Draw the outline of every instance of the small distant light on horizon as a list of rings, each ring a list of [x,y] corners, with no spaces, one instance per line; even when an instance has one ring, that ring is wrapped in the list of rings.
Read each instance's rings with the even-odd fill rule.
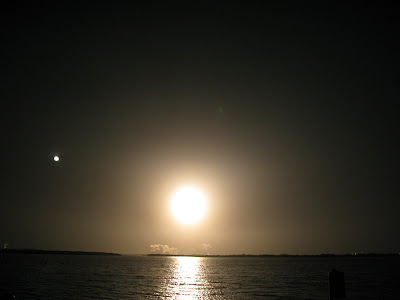
[[[58,162],[60,160],[59,156],[55,155],[53,158],[55,162]]]

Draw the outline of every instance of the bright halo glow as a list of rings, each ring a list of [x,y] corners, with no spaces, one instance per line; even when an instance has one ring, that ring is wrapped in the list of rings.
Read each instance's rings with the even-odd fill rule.
[[[197,189],[192,187],[184,187],[177,191],[174,195],[172,199],[172,211],[174,215],[179,221],[183,223],[188,224],[194,223],[200,220],[203,216],[205,212],[206,207],[206,203],[204,195]]]

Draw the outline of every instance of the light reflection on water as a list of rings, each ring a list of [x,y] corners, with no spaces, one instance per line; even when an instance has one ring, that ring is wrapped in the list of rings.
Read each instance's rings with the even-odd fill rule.
[[[202,258],[198,257],[174,257],[175,262],[174,275],[170,284],[168,288],[169,290],[169,294],[173,295],[175,299],[179,299],[183,300],[190,299],[207,299],[207,295],[204,294],[204,289],[207,284],[206,277],[201,267],[201,262]]]

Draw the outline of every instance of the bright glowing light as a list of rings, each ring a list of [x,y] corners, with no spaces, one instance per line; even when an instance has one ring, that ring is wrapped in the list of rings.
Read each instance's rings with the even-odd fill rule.
[[[60,160],[59,156],[56,155],[53,157],[54,161],[58,162]]]
[[[204,195],[198,190],[192,187],[186,187],[181,189],[176,192],[172,199],[172,211],[174,215],[179,221],[183,223],[188,224],[194,223],[200,220],[203,216],[205,212],[206,208],[206,203]]]

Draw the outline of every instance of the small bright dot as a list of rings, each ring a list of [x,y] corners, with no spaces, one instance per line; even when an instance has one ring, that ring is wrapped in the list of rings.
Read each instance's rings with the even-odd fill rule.
[[[53,160],[54,158],[54,161],[58,162],[60,158],[58,157],[60,156],[55,155],[57,156],[54,156]]]

